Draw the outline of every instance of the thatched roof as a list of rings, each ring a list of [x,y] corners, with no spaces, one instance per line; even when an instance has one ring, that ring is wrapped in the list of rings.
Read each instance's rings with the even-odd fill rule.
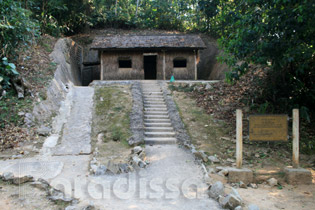
[[[152,35],[150,36],[118,36],[100,37],[96,37],[91,45],[91,49],[104,50],[114,50],[147,49],[189,49],[205,49],[206,47],[204,43],[200,37],[196,35]]]

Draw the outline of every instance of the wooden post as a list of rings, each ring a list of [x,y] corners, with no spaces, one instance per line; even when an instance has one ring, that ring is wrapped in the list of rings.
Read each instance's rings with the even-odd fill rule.
[[[195,80],[197,80],[197,53],[195,49],[194,52],[194,66],[195,70],[194,68],[195,72]]]
[[[292,155],[293,161],[293,166],[294,168],[298,168],[299,166],[299,110],[297,109],[293,109],[293,123],[292,127],[293,143],[293,151]]]
[[[103,73],[104,69],[103,56],[103,51],[100,51],[100,59],[101,63],[100,72],[100,80],[104,80],[104,71]]]
[[[165,51],[163,51],[163,80],[166,80],[165,69],[166,65],[165,64]]]
[[[242,168],[242,152],[243,144],[242,127],[242,110],[238,109],[236,111],[236,165],[238,169]]]

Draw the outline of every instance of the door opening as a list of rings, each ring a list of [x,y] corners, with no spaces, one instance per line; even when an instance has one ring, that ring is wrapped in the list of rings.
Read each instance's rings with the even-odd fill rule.
[[[157,56],[155,55],[152,55],[148,56],[144,56],[144,76],[146,80],[155,80],[157,77],[157,73],[156,64]]]

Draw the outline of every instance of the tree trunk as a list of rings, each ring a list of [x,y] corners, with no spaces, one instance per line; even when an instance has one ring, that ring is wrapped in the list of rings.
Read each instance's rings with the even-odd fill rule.
[[[117,17],[117,12],[118,0],[116,0],[115,9],[115,14]]]
[[[138,14],[139,1],[140,0],[137,0],[136,11],[136,18]]]

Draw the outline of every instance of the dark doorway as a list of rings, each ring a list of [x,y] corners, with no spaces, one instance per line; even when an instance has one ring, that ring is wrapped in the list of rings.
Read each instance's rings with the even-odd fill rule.
[[[151,55],[149,56],[144,56],[144,71],[145,79],[148,80],[155,80],[156,78],[157,71],[156,67],[156,63],[157,57],[156,55],[151,56]]]

